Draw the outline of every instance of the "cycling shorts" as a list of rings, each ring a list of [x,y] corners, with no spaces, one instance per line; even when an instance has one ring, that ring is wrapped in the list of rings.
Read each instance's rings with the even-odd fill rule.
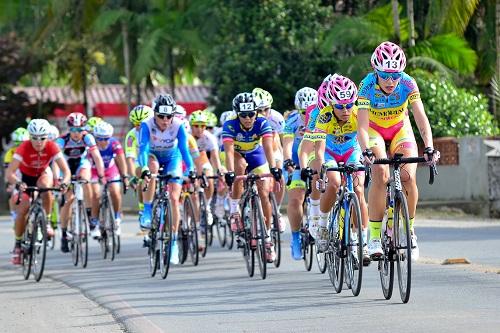
[[[248,173],[252,172],[256,174],[262,174],[270,172],[268,163],[267,162],[263,147],[259,145],[259,147],[252,151],[248,153],[238,153],[243,157],[247,163],[246,172]]]
[[[181,179],[170,179],[169,182],[172,183],[182,184],[183,182],[182,175],[183,177],[182,164],[182,158],[176,158],[176,157],[168,159],[166,158],[161,158],[159,159],[153,154],[148,155],[158,162],[161,167],[163,167],[163,171],[162,175],[169,175],[173,177],[181,177]]]
[[[114,181],[119,180],[121,179],[120,174],[118,168],[116,164],[115,164],[110,167],[106,169],[105,170],[105,175],[106,181]],[[98,179],[98,175],[96,167],[92,167],[91,172],[91,182],[96,184],[99,180]]]
[[[407,117],[402,121],[388,128],[381,127],[372,122],[370,122],[368,133],[369,135],[369,147],[382,147],[384,150],[387,145],[389,148],[389,154],[393,154],[399,148],[417,148],[416,142],[409,118]]]

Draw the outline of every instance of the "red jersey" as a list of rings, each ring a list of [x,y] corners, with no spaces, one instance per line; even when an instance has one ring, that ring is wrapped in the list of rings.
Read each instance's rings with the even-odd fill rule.
[[[43,151],[38,152],[34,149],[30,140],[29,140],[22,143],[15,151],[13,158],[21,162],[19,168],[22,174],[34,177],[39,177],[50,164],[54,160],[63,157],[59,147],[52,141],[48,141]]]

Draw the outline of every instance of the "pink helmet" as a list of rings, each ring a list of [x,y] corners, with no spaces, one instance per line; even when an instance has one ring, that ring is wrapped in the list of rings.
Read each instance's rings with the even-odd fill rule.
[[[406,58],[404,53],[400,46],[391,42],[387,41],[382,43],[377,47],[372,55],[371,60],[371,64],[373,68],[380,71],[389,72],[401,72],[405,70],[406,64]]]
[[[317,105],[320,110],[330,105],[331,100],[328,98],[327,94],[327,90],[329,82],[330,81],[323,81],[323,82],[318,89],[318,96]]]
[[[328,92],[327,96],[329,97],[332,103],[337,104],[345,104],[354,103],[356,100],[358,91],[356,86],[353,81],[346,77],[337,74],[333,76],[328,84],[327,92]]]
[[[84,114],[77,112],[73,112],[67,116],[66,120],[69,127],[83,127],[85,126],[87,122],[87,118]]]

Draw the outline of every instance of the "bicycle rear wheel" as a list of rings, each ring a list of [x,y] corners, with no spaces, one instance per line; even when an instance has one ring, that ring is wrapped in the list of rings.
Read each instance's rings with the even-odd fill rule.
[[[393,252],[390,239],[385,230],[382,236],[382,247],[384,255],[382,259],[378,263],[378,267],[381,283],[383,294],[386,300],[392,297],[394,277],[394,269]]]
[[[184,211],[183,209],[184,217],[184,225],[188,228],[186,229],[187,235],[187,248],[189,252],[193,265],[197,266],[199,262],[199,253],[198,234],[196,224],[196,220],[194,211],[194,207],[190,196],[187,196],[184,200]]]
[[[108,211],[109,217],[109,223],[107,226],[107,236],[109,240],[110,249],[109,247],[111,261],[113,261],[115,258],[117,251],[117,243],[115,229],[116,224],[115,219],[115,213],[113,208],[111,204],[110,203]]]
[[[317,249],[315,245],[314,247],[314,251],[316,254],[316,260],[318,268],[320,273],[323,274],[326,272],[327,268],[326,256],[324,252],[322,253],[317,252]]]
[[[267,267],[266,248],[265,244],[266,234],[266,227],[264,221],[264,217],[260,200],[260,197],[254,196],[252,200],[252,223],[251,223],[253,232],[252,233],[252,240],[256,240],[256,253],[257,255],[260,274],[262,279],[265,279],[267,275]]]
[[[306,270],[309,271],[312,269],[313,256],[314,252],[314,240],[309,232],[309,216],[308,206],[307,202],[303,202],[303,213],[304,211],[301,230],[300,232],[302,248],[302,253],[305,266]]]
[[[172,227],[173,221],[171,202],[167,199],[164,203],[164,211],[163,224],[160,229],[159,236],[159,248],[160,260],[159,258],[160,266],[160,272],[163,279],[167,277],[170,265],[171,252],[172,242],[173,241],[172,237],[173,233]]]
[[[235,235],[233,231],[231,230],[229,220],[229,216],[230,215],[226,214],[222,223],[224,223],[226,231],[226,246],[228,250],[232,250],[234,245],[234,241]]]
[[[349,235],[347,251],[347,258],[346,262],[347,270],[347,278],[351,287],[351,290],[354,296],[358,296],[362,285],[363,261],[363,244],[362,231],[361,214],[359,202],[357,195],[354,193],[350,193],[348,198],[349,226],[350,230],[348,234]]]
[[[25,229],[23,236],[22,247],[22,260],[23,276],[26,281],[29,277],[31,272],[32,264],[32,253],[34,238],[32,234],[32,228],[30,228],[30,221]],[[28,214],[29,218],[33,214]]]
[[[394,236],[395,252],[397,266],[399,289],[402,302],[407,303],[410,297],[411,285],[411,241],[409,221],[409,215],[406,197],[402,192],[398,192],[395,197],[394,214]]]
[[[255,270],[255,249],[251,243],[252,238],[251,225],[251,210],[250,201],[247,199],[245,199],[241,208],[242,214],[241,218],[242,218],[244,229],[242,232],[239,232],[239,239],[237,239],[238,244],[238,248],[241,248],[242,253],[246,266],[249,277],[253,277]]]
[[[33,227],[32,236],[33,234],[32,253],[32,261],[33,271],[34,277],[37,282],[41,279],[43,275],[46,257],[47,243],[47,222],[46,218],[45,213],[41,207],[37,211],[35,215],[35,221],[32,222]]]
[[[329,246],[327,251],[325,255],[326,256],[327,264],[330,280],[333,286],[336,293],[340,293],[342,290],[344,279],[344,271],[345,271],[343,258],[341,257],[342,249],[342,244],[341,246],[342,239],[340,236],[340,230],[339,225],[344,222],[340,221],[342,217],[339,213],[339,205],[335,204],[332,214],[332,220],[330,224],[329,231]]]
[[[82,267],[85,268],[87,267],[88,259],[88,216],[86,213],[85,208],[82,201],[79,201],[80,217],[81,218],[79,226],[80,228],[79,232],[79,236],[80,262]]]
[[[109,222],[110,224],[108,211],[109,205],[107,199],[103,198],[101,202],[100,209],[99,208],[100,214],[100,222],[98,226],[101,230],[101,236],[98,241],[100,246],[101,254],[103,259],[106,259],[109,251],[109,241],[108,236]]]
[[[214,218],[214,223],[216,227],[217,233],[217,237],[219,241],[221,248],[224,248],[226,244],[226,234],[227,230],[226,229],[226,225],[225,221],[221,220],[219,220],[215,215]]]
[[[279,210],[274,193],[270,192],[269,197],[272,209],[272,218],[271,235],[271,239],[275,247],[276,254],[276,258],[274,262],[274,266],[278,268],[280,266],[281,258],[281,244],[279,224]]]
[[[160,257],[158,248],[157,238],[158,234],[157,230],[158,230],[160,224],[159,220],[160,216],[158,205],[155,199],[152,211],[153,212],[152,221],[152,226],[149,232],[150,240],[148,250],[148,258],[149,270],[151,277],[154,277],[156,273],[159,266],[159,257]]]
[[[200,214],[200,229],[199,227],[200,238],[197,238],[200,240],[201,254],[204,258],[206,255],[209,242],[209,233],[208,231],[209,227],[207,221],[207,208],[208,210],[206,199],[204,192],[200,191],[198,194],[198,198]]]

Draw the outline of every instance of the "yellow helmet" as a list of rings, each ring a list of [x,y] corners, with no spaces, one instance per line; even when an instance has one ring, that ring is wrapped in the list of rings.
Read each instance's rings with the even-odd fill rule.
[[[130,111],[129,115],[129,119],[131,123],[135,126],[138,126],[141,122],[150,118],[154,116],[154,114],[153,109],[148,106],[144,105],[137,105]]]

